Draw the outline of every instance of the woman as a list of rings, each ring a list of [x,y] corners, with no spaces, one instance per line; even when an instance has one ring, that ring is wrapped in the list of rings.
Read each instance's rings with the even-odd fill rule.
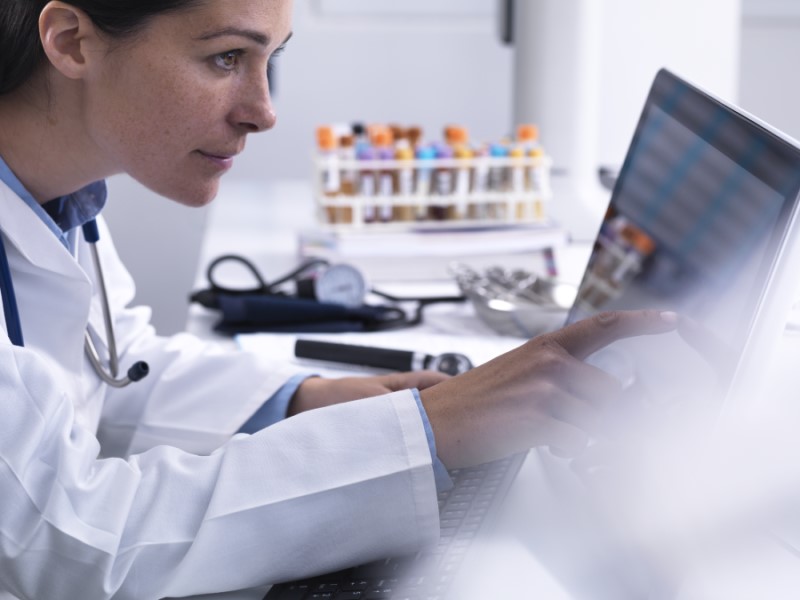
[[[433,372],[331,381],[309,378],[249,354],[229,354],[187,336],[159,338],[148,324],[148,310],[128,307],[134,289],[101,219],[99,249],[122,368],[146,360],[151,373],[131,385],[116,387],[95,371],[84,349],[86,330],[102,358],[115,355],[105,331],[99,276],[80,226],[97,216],[105,201],[104,178],[124,171],[161,195],[186,205],[201,206],[214,199],[220,178],[244,147],[246,135],[267,130],[276,123],[265,76],[269,59],[290,37],[291,0],[10,0],[0,6],[0,227],[22,331],[7,311],[0,348],[0,588],[12,598],[163,598],[244,588],[330,570],[385,555],[409,552],[437,537],[436,488],[448,484],[445,468],[477,463],[543,443],[573,454],[582,448],[596,419],[595,401],[618,393],[616,381],[578,360],[618,337],[671,330],[674,316],[645,313],[605,315],[533,341],[465,375],[445,380]]]

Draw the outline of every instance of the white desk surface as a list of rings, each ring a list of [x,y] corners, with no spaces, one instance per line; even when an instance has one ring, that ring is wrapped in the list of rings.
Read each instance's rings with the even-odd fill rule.
[[[212,259],[223,254],[240,254],[252,260],[262,271],[267,280],[276,278],[297,265],[297,232],[313,223],[314,211],[310,187],[307,182],[285,181],[266,186],[231,183],[224,187],[212,208],[200,258],[195,288],[206,287],[205,268]],[[587,579],[572,597],[564,591],[550,574],[566,566],[568,558],[562,554],[574,550],[563,544],[561,556],[554,556],[553,548],[561,533],[574,524],[564,522],[559,510],[559,500],[551,492],[538,454],[531,453],[507,500],[508,512],[501,518],[486,570],[494,575],[524,572],[530,590],[539,590],[537,597],[552,599],[588,597],[579,592],[591,583]],[[433,308],[429,321],[423,329],[403,332],[396,339],[408,343],[409,335],[464,336],[494,336],[493,332],[478,320],[468,305]],[[797,389],[800,377],[794,365],[794,357],[800,356],[800,334],[787,334],[782,341],[772,381],[781,389]],[[768,550],[759,549],[748,563],[762,565],[766,561],[774,567],[750,574],[737,587],[729,572],[722,587],[744,589],[771,589],[785,571],[774,572],[784,555],[774,560],[769,558],[772,547]],[[556,250],[556,259],[562,280],[579,283],[590,249],[588,243],[563,247]],[[233,346],[234,340],[214,334],[212,327],[218,316],[212,312],[193,305],[187,323],[187,331],[206,339],[212,339]],[[264,596],[265,589],[203,596],[208,599],[229,600],[257,600]],[[432,293],[457,292],[455,284],[445,281],[421,283],[415,291]],[[494,349],[498,351],[525,340],[495,339]],[[704,595],[698,597],[732,600],[735,596],[716,595],[704,587]],[[793,582],[794,597],[800,597],[800,581],[794,576]],[[694,599],[693,590],[689,589],[675,597]],[[755,588],[747,586],[760,583],[762,577],[765,585]],[[606,599],[603,595],[593,593],[590,597]],[[800,568],[799,561],[786,568]],[[506,597],[511,597],[512,590],[506,590]]]

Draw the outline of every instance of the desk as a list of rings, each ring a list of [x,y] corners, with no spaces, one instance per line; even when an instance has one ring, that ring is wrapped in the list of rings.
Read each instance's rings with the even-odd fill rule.
[[[270,186],[255,187],[244,184],[228,185],[213,206],[200,258],[201,269],[196,278],[197,288],[206,286],[205,267],[214,257],[227,253],[239,253],[253,260],[268,279],[277,277],[297,265],[296,233],[313,221],[313,203],[309,186],[302,182],[281,182]],[[573,549],[565,546],[560,556],[554,556],[552,544],[570,524],[559,509],[560,499],[553,494],[537,453],[531,453],[508,499],[511,510],[500,520],[497,537],[500,550],[493,549],[497,570],[512,567],[528,574],[529,582],[543,592],[540,596],[552,600],[569,597],[550,576],[549,572],[562,573]],[[446,309],[432,315],[425,329],[417,330],[419,334],[478,335],[493,336],[492,332],[476,319],[469,306],[460,306],[456,310]],[[797,389],[800,378],[792,358],[800,355],[800,335],[786,335],[782,341],[778,360],[775,364],[766,393],[784,389]],[[578,283],[590,249],[586,244],[556,248],[556,258],[563,280]],[[187,324],[187,331],[231,346],[233,340],[213,334],[212,327],[217,315],[193,305]],[[599,587],[592,589],[590,580],[571,590],[574,598],[614,598],[613,592],[608,595],[598,594]],[[205,597],[221,600],[255,600],[263,597],[264,589]],[[451,282],[426,282],[437,293],[457,291]],[[680,597],[693,598],[689,589]],[[527,517],[522,523],[518,518],[521,514]]]

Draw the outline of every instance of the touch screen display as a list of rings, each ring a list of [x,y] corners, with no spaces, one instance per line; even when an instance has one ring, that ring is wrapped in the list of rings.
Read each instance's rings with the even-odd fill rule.
[[[569,319],[570,323],[604,310],[653,308],[678,312],[685,320],[681,333],[630,339],[614,345],[623,352],[620,356],[635,363],[638,381],[645,383],[649,393],[672,396],[693,391],[724,388],[732,373],[786,227],[800,184],[797,150],[756,124],[691,87],[663,70],[655,80],[615,189]]]

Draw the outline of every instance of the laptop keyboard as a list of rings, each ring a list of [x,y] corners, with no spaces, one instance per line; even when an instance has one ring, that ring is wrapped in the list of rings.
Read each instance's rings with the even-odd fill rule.
[[[501,502],[524,460],[525,453],[507,458],[478,466],[448,471],[454,483],[453,488],[439,494],[440,539],[437,545],[425,549],[414,555],[381,560],[317,577],[274,585],[263,600],[445,600],[460,567],[469,553],[473,540],[487,529],[496,508]]]

